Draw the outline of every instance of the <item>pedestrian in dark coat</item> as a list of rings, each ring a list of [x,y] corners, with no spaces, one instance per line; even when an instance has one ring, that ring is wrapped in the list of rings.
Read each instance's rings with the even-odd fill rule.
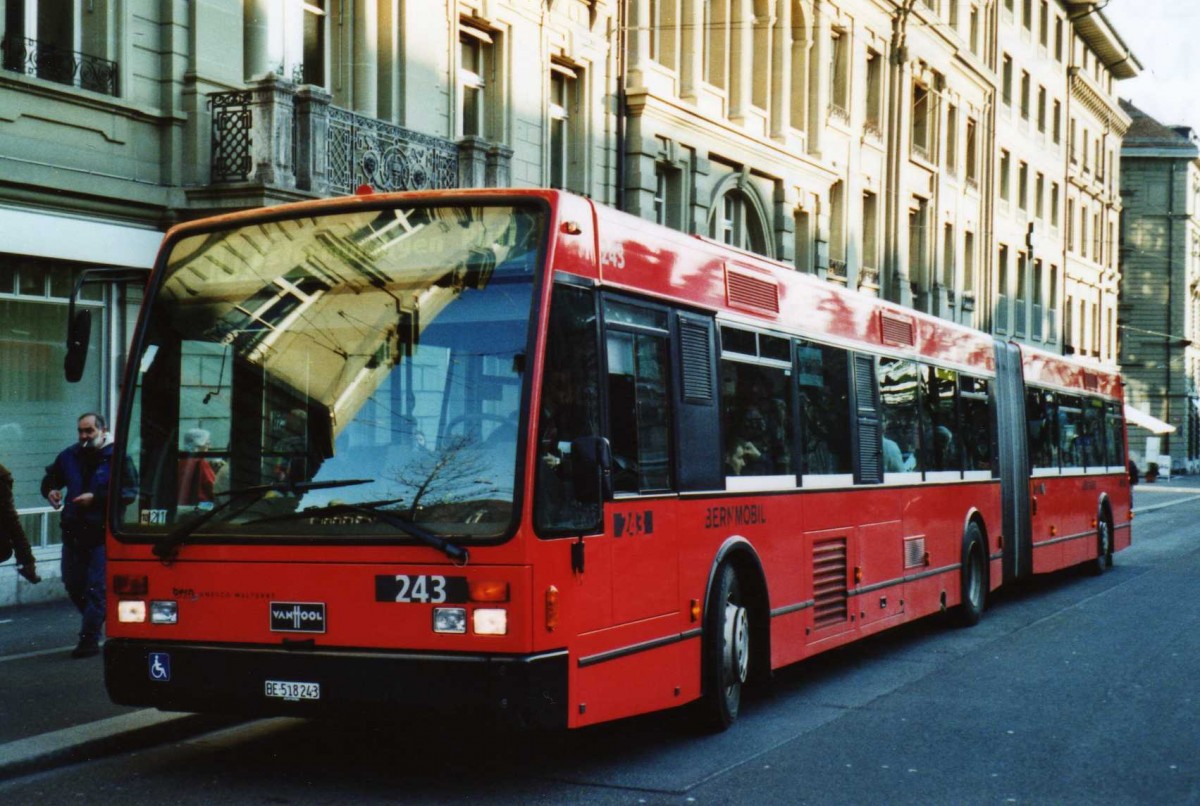
[[[46,470],[41,486],[42,493],[56,510],[62,507],[62,577],[69,596],[83,616],[78,646],[70,653],[77,658],[93,656],[99,653],[99,641],[105,618],[105,523],[113,446],[104,418],[100,414],[86,413],[78,419],[78,441],[61,452]],[[136,477],[127,463],[120,484],[120,499],[123,504],[131,503],[136,495]]]
[[[28,539],[21,524],[16,509],[13,491],[14,483],[12,474],[4,465],[0,464],[0,562],[4,562],[15,553],[18,573],[32,583],[37,584],[41,579],[36,572],[36,562]]]

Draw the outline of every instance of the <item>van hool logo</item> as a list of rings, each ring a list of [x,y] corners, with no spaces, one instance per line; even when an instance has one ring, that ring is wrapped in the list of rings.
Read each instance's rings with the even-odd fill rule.
[[[297,603],[271,602],[270,607],[270,630],[278,632],[309,632],[324,633],[326,628],[325,603]]]

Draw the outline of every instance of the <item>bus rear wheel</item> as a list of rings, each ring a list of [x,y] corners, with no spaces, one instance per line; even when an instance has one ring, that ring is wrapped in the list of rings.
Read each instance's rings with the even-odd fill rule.
[[[750,620],[737,574],[732,565],[726,562],[719,567],[705,617],[705,629],[703,665],[703,694],[700,704],[702,721],[709,727],[716,730],[725,730],[735,721],[739,713],[742,691],[748,676],[751,647]]]
[[[988,585],[987,578],[987,557],[983,535],[977,523],[972,522],[968,527],[964,539],[965,546],[961,580],[961,604],[951,613],[954,623],[962,627],[974,626],[980,621],[985,607]]]

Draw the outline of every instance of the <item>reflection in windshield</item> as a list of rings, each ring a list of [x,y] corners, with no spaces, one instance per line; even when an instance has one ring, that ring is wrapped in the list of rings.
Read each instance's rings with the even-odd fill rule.
[[[543,235],[543,215],[533,209],[499,207],[415,207],[271,221],[183,239],[173,246],[141,347],[130,421],[125,429],[128,453],[141,469],[141,502],[126,515],[127,528],[161,533],[203,518],[202,535],[403,535],[394,520],[421,524],[429,532],[463,539],[499,536],[512,520],[525,349],[530,325],[533,276]],[[227,493],[258,485],[275,485],[248,506],[217,509]],[[373,480],[351,488],[314,486],[312,482],[359,477]],[[373,518],[371,505],[388,500],[387,512]]]

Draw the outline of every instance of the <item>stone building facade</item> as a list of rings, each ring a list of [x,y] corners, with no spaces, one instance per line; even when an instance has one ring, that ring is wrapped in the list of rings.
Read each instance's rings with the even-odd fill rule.
[[[1149,431],[1131,429],[1130,446],[1143,468],[1152,460],[1175,471],[1200,471],[1200,237],[1200,140],[1190,127],[1164,125],[1126,102],[1123,109],[1133,120],[1120,151],[1123,216],[1121,235],[1120,363],[1126,379],[1127,403],[1173,426],[1177,430],[1158,438],[1155,452]]]
[[[114,410],[137,289],[85,290],[82,302],[98,310],[88,377],[75,386],[60,380],[66,300],[81,270],[90,266],[149,267],[162,232],[176,221],[224,211],[352,192],[362,184],[381,190],[514,185],[562,187],[664,224],[760,253],[842,285],[999,334],[1112,362],[1117,153],[1127,119],[1115,104],[1112,81],[1136,73],[1137,65],[1093,0],[243,0],[0,0],[0,303],[6,328],[0,338],[0,454],[17,474],[17,502],[37,540],[50,552],[57,537],[35,487],[42,463],[70,437],[74,416],[84,410]],[[1070,221],[1089,233],[1072,248]]]

